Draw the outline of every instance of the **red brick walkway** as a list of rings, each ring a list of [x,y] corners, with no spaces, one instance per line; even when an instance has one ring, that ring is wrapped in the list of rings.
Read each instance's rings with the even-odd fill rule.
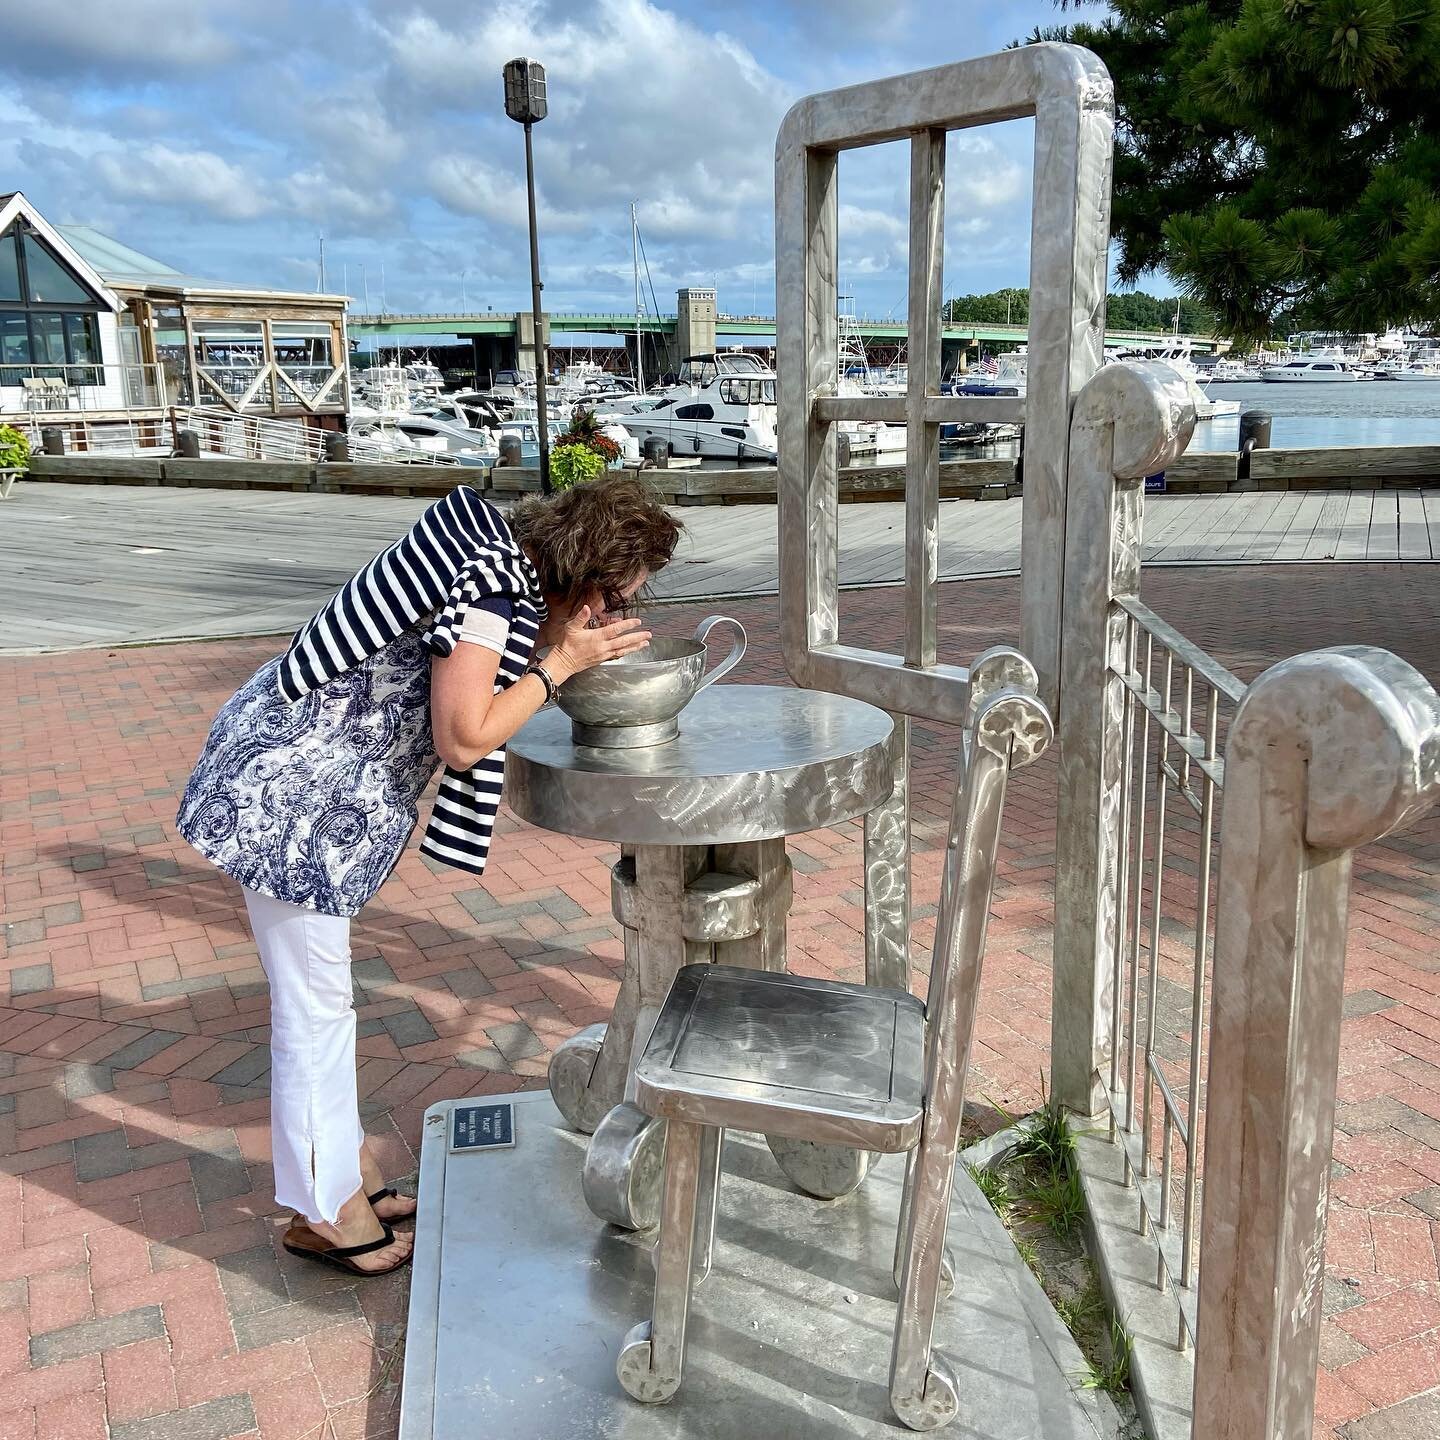
[[[0,672],[0,837],[4,847],[0,1038],[0,1440],[206,1440],[210,1437],[377,1437],[393,1435],[405,1302],[404,1278],[359,1284],[296,1262],[279,1250],[267,1159],[267,995],[234,888],[175,838],[176,797],[214,709],[275,646],[263,640],[6,661]],[[1440,1424],[1440,1040],[1438,819],[1362,855],[1356,869],[1325,1324],[1317,1432],[1360,1440],[1435,1434]],[[608,912],[607,849],[508,826],[483,884],[409,855],[356,929],[354,969],[366,1121],[397,1176],[411,1170],[422,1110],[438,1099],[539,1083],[548,1050],[569,1032],[608,1013],[622,950]],[[1440,681],[1440,596],[1431,568],[1391,566],[1153,572],[1146,599],[1246,678],[1285,653],[1340,640],[1388,645]],[[1048,1029],[1054,773],[1048,762],[1022,774],[1011,795],[972,1094],[1023,1112],[1039,1101]],[[857,977],[862,923],[858,830],[852,826],[798,840],[792,961],[799,970]],[[1015,631],[1014,581],[948,586],[943,597],[943,644],[960,660]],[[918,900],[933,901],[954,741],[922,730],[917,736]],[[896,591],[847,596],[846,637],[893,647],[901,622]],[[781,678],[770,601],[730,607],[753,627],[749,680]],[[666,628],[689,627],[699,611],[666,611]]]

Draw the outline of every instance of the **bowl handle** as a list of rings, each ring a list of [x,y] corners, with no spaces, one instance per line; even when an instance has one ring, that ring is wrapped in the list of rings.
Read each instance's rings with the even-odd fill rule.
[[[706,675],[697,688],[696,693],[725,675],[739,663],[747,650],[748,638],[743,625],[732,617],[718,615],[708,617],[701,621],[694,633],[694,639],[708,645],[708,636],[713,628],[720,625],[731,626],[736,633],[730,653],[724,661]]]

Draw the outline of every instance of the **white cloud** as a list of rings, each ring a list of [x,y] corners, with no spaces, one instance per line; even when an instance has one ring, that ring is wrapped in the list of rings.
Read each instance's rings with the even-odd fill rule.
[[[0,0],[0,189],[22,186],[56,219],[94,220],[122,240],[180,258],[185,269],[288,283],[323,229],[336,268],[349,260],[352,289],[364,264],[373,300],[383,261],[391,305],[455,304],[462,269],[470,301],[507,309],[528,299],[522,133],[502,112],[501,65],[514,55],[531,54],[548,66],[551,112],[534,134],[542,252],[551,304],[602,308],[631,302],[629,204],[636,200],[656,294],[668,309],[676,284],[714,280],[736,308],[768,307],[773,269],[773,144],[780,117],[797,94],[935,63],[1025,31],[1031,22],[998,15],[1050,1],[988,7],[983,17],[961,18],[954,0],[748,0],[707,7],[694,0],[293,0],[35,0]],[[947,290],[1023,278],[1029,169],[1026,138],[1011,126],[953,136],[949,150]],[[842,157],[841,272],[860,309],[904,305],[908,152],[903,143]]]
[[[1013,204],[1025,196],[1030,178],[1028,164],[1024,165],[994,141],[971,134],[963,133],[952,138],[947,146],[946,180],[947,205],[970,211],[977,209],[990,210]],[[1033,126],[1027,123],[1017,129],[1016,140],[1022,137],[1026,146],[1033,145]]]
[[[412,142],[382,110],[371,87],[354,86],[315,97],[307,97],[297,107],[294,118],[311,146],[325,157],[326,166],[334,173],[342,173],[358,180],[372,180],[387,175],[404,162]]]
[[[433,161],[425,170],[425,179],[431,191],[445,206],[459,214],[492,218],[510,226],[524,226],[529,222],[525,187],[518,177],[501,171],[483,161],[449,153]]]
[[[174,206],[194,206],[220,219],[252,220],[274,207],[262,185],[246,171],[210,151],[199,150],[181,151],[159,142],[139,147],[109,150],[95,157],[94,168],[97,178],[117,197]]]
[[[338,229],[352,233],[364,233],[365,228],[394,211],[394,198],[387,192],[371,188],[361,189],[337,179],[319,165],[290,174],[280,186],[279,195],[284,204],[301,215],[330,227],[332,232]]]
[[[743,45],[723,32],[709,32],[648,0],[600,0],[569,19],[535,0],[501,0],[489,10],[448,21],[427,10],[413,9],[379,30],[395,83],[381,88],[407,107],[423,101],[456,110],[462,134],[473,134],[496,154],[519,155],[518,132],[501,114],[501,67],[511,56],[531,55],[546,64],[550,115],[535,131],[538,184],[555,215],[609,211],[621,218],[632,197],[648,202],[667,233],[697,235],[734,225],[737,213],[769,196],[774,133],[790,95]],[[472,151],[465,160],[430,165],[429,175],[443,177],[442,200],[452,204],[460,166],[479,165],[482,173],[461,183],[458,195],[470,205],[492,189]],[[508,190],[493,197],[506,207]]]
[[[27,66],[48,69],[77,62],[85,66],[134,65],[146,70],[175,66],[209,66],[231,58],[239,47],[216,22],[231,9],[219,0],[57,0],[57,4],[36,0],[20,0],[4,7],[5,45],[9,58],[22,60]]]

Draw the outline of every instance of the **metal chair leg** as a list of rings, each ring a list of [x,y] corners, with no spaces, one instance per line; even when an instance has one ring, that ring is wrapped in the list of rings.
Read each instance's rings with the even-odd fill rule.
[[[903,1268],[911,1210],[911,1204],[918,1154],[917,1148],[906,1155],[906,1168],[898,1215],[895,1247],[892,1265],[892,1274],[897,1293],[902,1284]],[[954,1256],[947,1246],[942,1256],[940,1293],[948,1299],[955,1289],[956,1275]]]
[[[723,1147],[725,1131],[717,1127],[705,1127],[702,1135],[699,1167],[696,1224],[696,1251],[693,1264],[693,1283],[699,1285],[709,1276],[712,1265]]]
[[[661,1222],[655,1259],[656,1275],[652,1319],[635,1326],[627,1336],[617,1361],[617,1377],[628,1394],[645,1404],[667,1403],[678,1390],[682,1378],[696,1233],[698,1186],[701,1176],[702,1126],[673,1120],[668,1121]]]
[[[934,1430],[950,1422],[958,1411],[958,1386],[947,1362],[933,1350],[933,1327],[941,1289],[955,1159],[953,1146],[922,1141],[913,1158],[912,1182],[909,1188],[909,1223],[904,1229],[904,1252],[891,1364],[890,1391],[892,1409],[905,1425],[914,1430]]]
[[[905,1159],[905,1171],[898,1211],[895,1247],[892,1266],[892,1274],[897,1293],[902,1285],[911,1214],[911,1203],[919,1153],[917,1148],[907,1152]]]

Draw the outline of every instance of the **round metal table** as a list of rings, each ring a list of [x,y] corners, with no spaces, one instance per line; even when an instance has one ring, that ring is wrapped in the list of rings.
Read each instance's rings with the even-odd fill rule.
[[[784,837],[862,817],[884,801],[893,787],[895,731],[891,717],[873,706],[846,697],[772,686],[714,685],[701,692],[681,715],[679,736],[663,745],[625,750],[575,745],[568,717],[555,708],[542,711],[510,742],[506,768],[506,801],[522,820],[558,833],[617,842],[623,852],[612,872],[612,910],[624,928],[626,964],[609,1024],[591,1025],[559,1046],[548,1069],[556,1105],[575,1128],[592,1134],[584,1169],[585,1198],[597,1216],[628,1228],[646,1228],[657,1220],[663,1140],[659,1125],[628,1101],[631,1074],[679,967],[704,960],[782,970],[791,887]],[[806,1142],[776,1141],[771,1150],[795,1183],[815,1195],[842,1194],[863,1176],[863,1158]]]

